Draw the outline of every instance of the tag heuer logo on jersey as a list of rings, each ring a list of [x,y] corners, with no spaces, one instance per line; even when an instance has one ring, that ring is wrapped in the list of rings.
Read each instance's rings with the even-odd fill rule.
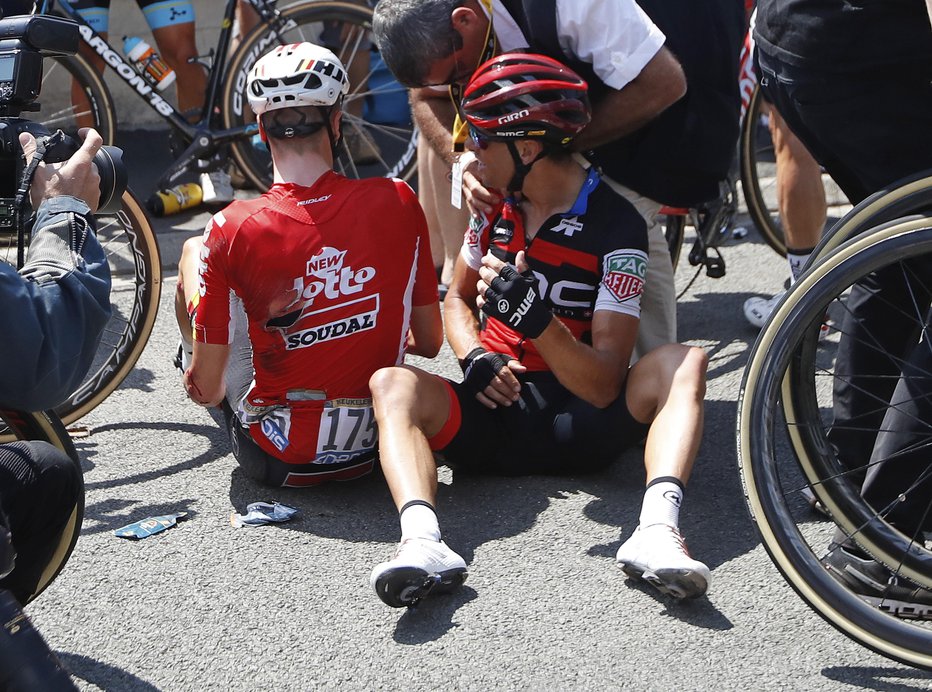
[[[641,251],[630,250],[609,255],[605,257],[605,272],[602,283],[620,303],[642,294],[647,267],[647,255]]]
[[[576,232],[580,232],[583,228],[583,223],[579,222],[577,216],[561,219],[560,223],[553,227],[551,230],[558,233],[561,232],[567,236],[572,237]]]

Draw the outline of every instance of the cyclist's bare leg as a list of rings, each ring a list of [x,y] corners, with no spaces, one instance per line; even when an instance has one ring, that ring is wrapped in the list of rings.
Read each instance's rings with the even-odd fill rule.
[[[818,244],[826,219],[826,203],[820,167],[808,151],[791,131],[775,109],[771,107],[769,122],[776,160],[776,175],[778,204],[787,247],[790,251],[812,249]]]
[[[202,64],[188,61],[195,58],[198,54],[195,37],[195,22],[187,22],[154,29],[153,34],[161,57],[176,72],[176,82],[178,106],[179,111],[186,114],[201,109],[204,103],[207,78],[207,74]]]
[[[629,371],[626,389],[626,400],[629,411],[636,420],[650,424],[645,448],[644,459],[648,483],[657,478],[673,476],[685,484],[689,478],[702,436],[707,357],[702,349],[679,344],[669,344],[654,349],[641,358]]]
[[[373,400],[373,405],[379,428],[379,455],[383,472],[397,508],[401,508],[411,500],[423,500],[434,504],[437,487],[437,467],[427,439],[438,433],[446,422],[450,406],[448,390],[439,377],[411,367],[392,367],[382,369],[373,374],[369,382]]]
[[[243,37],[247,35],[260,21],[259,15],[252,5],[248,0],[238,0],[235,10],[235,22],[237,30],[231,40],[229,54],[232,55],[238,47]]]

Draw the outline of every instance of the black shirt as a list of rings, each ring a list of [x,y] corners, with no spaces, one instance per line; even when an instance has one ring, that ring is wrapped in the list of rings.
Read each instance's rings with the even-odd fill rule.
[[[755,30],[755,39],[762,50],[788,63],[827,72],[848,72],[887,68],[898,63],[912,64],[919,68],[932,64],[932,31],[924,0],[759,0]]]

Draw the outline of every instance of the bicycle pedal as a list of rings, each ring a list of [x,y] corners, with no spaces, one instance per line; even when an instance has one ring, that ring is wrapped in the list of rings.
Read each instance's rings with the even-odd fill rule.
[[[719,257],[707,257],[704,263],[706,267],[706,275],[711,278],[716,279],[724,277],[726,272],[725,263],[723,259]]]

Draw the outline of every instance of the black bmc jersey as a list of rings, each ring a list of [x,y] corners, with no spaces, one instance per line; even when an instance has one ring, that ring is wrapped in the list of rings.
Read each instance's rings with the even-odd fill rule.
[[[648,258],[648,241],[645,221],[631,204],[600,181],[598,174],[592,168],[571,210],[548,218],[533,239],[528,238],[516,200],[508,198],[489,216],[473,217],[465,237],[462,254],[469,268],[478,270],[486,250],[504,262],[514,263],[517,252],[525,250],[528,265],[538,280],[539,292],[553,312],[581,342],[591,344],[591,321],[595,311],[608,310],[640,317],[640,304]],[[499,320],[489,317],[480,335],[483,346],[488,350],[512,355],[530,370],[550,370],[531,342]]]

